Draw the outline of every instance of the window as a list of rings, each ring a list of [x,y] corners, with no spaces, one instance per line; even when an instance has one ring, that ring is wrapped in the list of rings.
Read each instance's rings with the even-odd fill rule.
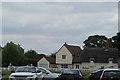
[[[109,58],[108,60],[110,64],[111,63],[113,62],[113,58]]]
[[[76,69],[79,69],[79,65],[76,65]]]
[[[66,59],[66,55],[62,55],[62,59]]]
[[[90,58],[90,62],[94,62],[94,58]]]
[[[61,68],[68,68],[68,65],[67,64],[63,64],[62,63]]]

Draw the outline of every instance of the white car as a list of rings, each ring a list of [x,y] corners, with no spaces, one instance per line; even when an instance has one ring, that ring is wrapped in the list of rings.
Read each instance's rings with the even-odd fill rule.
[[[9,80],[42,80],[43,77],[42,72],[38,71],[36,67],[32,66],[21,66],[23,67],[18,67],[14,73],[13,73],[9,76]]]
[[[43,78],[42,80],[53,80],[58,77],[60,77],[58,76],[62,74],[57,73],[53,73],[46,69],[41,67],[40,68],[39,66],[38,71],[42,72]]]

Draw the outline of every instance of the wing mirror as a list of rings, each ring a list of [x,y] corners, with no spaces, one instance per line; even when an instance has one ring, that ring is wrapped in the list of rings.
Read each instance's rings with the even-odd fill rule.
[[[16,71],[12,70],[11,73],[14,73]]]
[[[38,73],[42,72],[38,70],[37,73]]]
[[[46,74],[49,74],[49,72],[46,72]]]

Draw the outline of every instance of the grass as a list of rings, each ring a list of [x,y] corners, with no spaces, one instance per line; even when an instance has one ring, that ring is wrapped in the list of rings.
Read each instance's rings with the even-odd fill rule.
[[[85,80],[88,80],[89,74],[91,72],[87,71],[82,71],[83,76]]]

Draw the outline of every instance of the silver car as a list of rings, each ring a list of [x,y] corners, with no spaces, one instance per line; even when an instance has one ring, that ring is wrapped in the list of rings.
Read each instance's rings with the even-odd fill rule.
[[[43,78],[42,80],[54,80],[61,74],[59,73],[53,73],[50,71],[42,67],[40,67],[39,66],[38,71],[42,72]]]
[[[9,76],[9,80],[42,80],[43,74],[42,76],[42,72],[38,71],[38,69],[36,67],[32,66],[21,66],[23,67],[18,67],[14,73],[13,73]]]

